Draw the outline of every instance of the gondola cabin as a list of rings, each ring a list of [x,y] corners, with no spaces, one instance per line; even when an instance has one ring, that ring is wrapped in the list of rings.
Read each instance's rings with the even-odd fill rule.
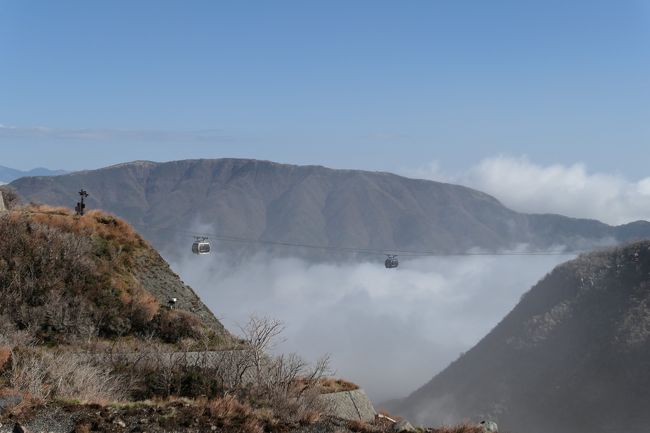
[[[201,255],[210,254],[211,250],[210,243],[206,237],[197,237],[192,245],[192,251],[194,254]]]
[[[398,268],[399,262],[396,255],[388,255],[387,259],[385,261],[385,267],[388,269]]]

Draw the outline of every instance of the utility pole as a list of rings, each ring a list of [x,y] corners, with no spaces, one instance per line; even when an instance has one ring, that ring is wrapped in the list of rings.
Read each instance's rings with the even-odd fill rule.
[[[77,203],[75,209],[77,215],[82,216],[84,215],[84,211],[86,206],[84,202],[84,198],[88,197],[88,193],[83,189],[82,188],[79,192],[80,198],[80,202]]]

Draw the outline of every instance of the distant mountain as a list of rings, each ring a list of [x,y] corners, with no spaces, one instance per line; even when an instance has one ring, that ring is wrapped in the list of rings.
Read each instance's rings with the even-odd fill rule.
[[[526,294],[510,314],[479,343],[415,393],[392,407],[397,413],[419,422],[448,423],[473,417],[495,419],[505,431],[534,433],[617,432],[636,433],[647,432],[650,425],[650,296],[650,242],[640,242],[625,247],[584,255],[556,268]]]
[[[74,207],[81,187],[89,191],[88,206],[113,212],[129,221],[160,249],[167,250],[182,247],[184,252],[190,235],[182,231],[205,231],[225,236],[314,245],[385,250],[433,251],[441,253],[462,252],[472,248],[496,250],[527,244],[529,248],[541,250],[563,246],[573,249],[650,237],[650,222],[640,222],[614,227],[592,220],[569,218],[557,215],[530,215],[514,212],[489,195],[463,186],[407,178],[388,173],[331,169],[319,166],[295,166],[255,160],[234,159],[190,160],[161,163],[138,161],[90,171],[77,172],[55,177],[28,177],[15,180],[12,185],[25,200]],[[221,242],[220,248],[233,248],[238,244]],[[312,250],[302,249],[300,253],[315,254]]]
[[[13,181],[21,177],[30,176],[50,176],[59,175],[67,173],[66,171],[62,170],[51,170],[44,168],[37,168],[27,171],[23,171],[2,166],[0,166],[0,183],[8,183]]]

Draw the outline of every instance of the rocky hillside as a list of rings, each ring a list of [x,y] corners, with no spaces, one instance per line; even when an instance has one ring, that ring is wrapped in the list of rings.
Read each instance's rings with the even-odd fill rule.
[[[11,328],[28,331],[37,342],[65,344],[96,338],[110,338],[156,336],[171,343],[194,334],[210,332],[218,339],[228,338],[228,333],[189,286],[185,285],[164,260],[125,222],[106,213],[94,211],[78,218],[68,209],[43,206],[16,207],[0,214],[0,291],[3,301],[0,305],[0,324],[7,333]],[[167,307],[171,297],[178,300],[173,309]]]
[[[472,417],[494,418],[505,431],[525,431],[530,433],[609,432],[639,433],[648,431],[650,423],[650,370],[647,363],[650,358],[650,242],[640,242],[623,247],[585,255],[556,268],[528,292],[510,314],[478,344],[423,387],[395,406],[399,413],[421,422],[452,422]]]
[[[335,170],[317,166],[294,166],[254,160],[220,159],[216,160],[192,160],[158,163],[141,161],[60,176],[23,178],[11,183],[25,200],[72,207],[78,198],[77,193],[82,186],[90,192],[89,207],[109,210],[130,222],[160,249],[167,250],[187,245],[188,235],[178,233],[182,230],[201,230],[229,236],[307,244],[387,250],[421,250],[441,252],[461,252],[473,247],[496,250],[524,243],[540,250],[562,245],[578,249],[600,243],[611,243],[650,237],[650,223],[638,222],[614,228],[598,221],[569,218],[557,215],[526,215],[509,210],[491,196],[462,186],[401,177],[393,174],[352,170]],[[219,248],[229,248],[235,244],[222,243]]]

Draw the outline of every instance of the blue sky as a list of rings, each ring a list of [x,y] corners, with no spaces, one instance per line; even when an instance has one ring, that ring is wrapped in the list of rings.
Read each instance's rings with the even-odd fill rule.
[[[461,170],[493,155],[526,155],[537,164],[585,162],[589,169],[639,178],[648,175],[647,162],[650,155],[650,0],[509,1],[228,1],[46,1],[0,0],[0,164],[23,169],[39,166],[71,169],[92,168],[133,159],[165,160],[202,157],[247,157],[352,168],[398,171],[437,161],[448,171]]]

